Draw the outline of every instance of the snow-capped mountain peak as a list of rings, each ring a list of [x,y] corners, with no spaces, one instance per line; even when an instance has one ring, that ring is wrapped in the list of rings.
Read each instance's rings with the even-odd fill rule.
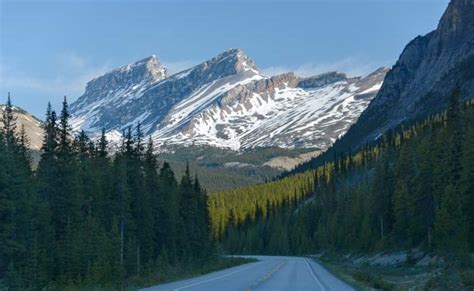
[[[150,86],[168,77],[169,73],[168,69],[163,65],[155,55],[153,55],[139,61],[120,67],[91,80],[87,84],[85,92],[78,100],[71,105],[71,111],[82,118],[73,118],[72,125],[75,130],[80,128],[89,131],[94,128],[93,124],[100,120],[104,107],[118,107],[122,104],[130,102]]]
[[[94,79],[87,83],[86,91],[115,90],[121,88],[146,82],[153,82],[167,78],[169,75],[169,71],[160,61],[154,54],[137,62],[120,67]]]
[[[200,82],[211,82],[221,78],[236,75],[246,75],[244,76],[262,75],[260,71],[257,68],[255,62],[251,59],[240,49],[229,49],[213,58],[191,68],[173,75],[170,79],[180,79],[190,77],[193,79],[199,79]]]
[[[252,59],[239,49],[230,49],[212,58],[191,68],[170,76],[157,58],[153,56],[115,70],[89,82],[85,93],[71,106],[73,117],[72,121],[74,129],[83,129],[92,134],[100,132],[103,127],[117,140],[123,130],[140,122],[145,133],[152,136],[157,144],[178,144],[182,145],[201,144],[230,148],[236,150],[265,146],[326,148],[353,123],[375,95],[386,73],[386,69],[379,70],[364,78],[349,78],[341,72],[331,72],[307,78],[301,78],[292,73],[269,77],[261,73]]]

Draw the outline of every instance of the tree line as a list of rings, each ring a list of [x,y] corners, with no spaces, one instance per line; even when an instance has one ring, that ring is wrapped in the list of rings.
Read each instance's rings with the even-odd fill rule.
[[[145,140],[139,124],[133,130],[130,126],[125,132],[119,149],[112,157],[108,153],[108,143],[104,130],[97,141],[92,140],[82,131],[75,137],[69,123],[68,104],[65,97],[59,117],[48,103],[44,128],[44,138],[41,151],[41,159],[36,170],[32,170],[27,138],[24,128],[18,129],[14,110],[9,96],[1,117],[0,147],[0,290],[2,284],[13,290],[24,289],[60,288],[64,286],[96,286],[107,284],[116,289],[121,288],[129,278],[153,272],[158,273],[170,266],[197,264],[202,264],[216,256],[215,247],[211,240],[207,204],[207,195],[201,187],[197,176],[192,177],[188,167],[179,184],[168,163],[158,164],[151,139]]]
[[[228,219],[223,231],[219,226],[219,238],[224,249],[231,253],[304,254],[328,250],[368,252],[377,250],[418,248],[444,256],[448,260],[462,260],[469,257],[468,252],[474,250],[474,102],[460,103],[459,92],[455,91],[450,97],[450,107],[444,112],[430,117],[425,120],[387,132],[375,142],[354,153],[335,154],[333,160],[313,170],[304,173],[313,178],[312,187],[307,189],[295,200],[286,197],[281,204],[275,204],[266,211],[257,206],[256,211],[252,206],[246,211],[239,210],[233,197],[227,197],[228,193],[215,193],[210,202],[217,200],[227,208]],[[275,182],[238,190],[243,197],[254,192],[260,193],[258,205],[267,205],[280,190],[288,195],[301,189],[298,183],[299,175],[285,177],[285,185],[290,185],[290,189],[286,189]],[[212,220],[222,220],[217,212],[210,208]],[[235,212],[244,213],[245,219],[236,217]]]

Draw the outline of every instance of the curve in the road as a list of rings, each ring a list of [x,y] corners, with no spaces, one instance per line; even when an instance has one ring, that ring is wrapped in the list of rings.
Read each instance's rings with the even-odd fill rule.
[[[243,265],[185,280],[154,286],[143,290],[151,291],[178,290],[201,291],[214,291],[223,290],[227,291],[238,290],[291,291],[296,290],[300,291],[311,290],[331,291],[334,290],[354,290],[352,288],[337,278],[317,263],[310,259],[299,257],[263,256],[249,256],[260,261]]]
[[[308,262],[308,259],[304,259],[304,260],[309,271],[312,276],[318,285],[320,287],[321,291],[325,291],[325,289],[321,282],[320,281],[317,277],[317,275],[316,275]]]

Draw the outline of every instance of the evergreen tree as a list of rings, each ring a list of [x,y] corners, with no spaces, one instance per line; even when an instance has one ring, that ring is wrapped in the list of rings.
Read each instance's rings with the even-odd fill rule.
[[[408,248],[418,248],[439,253],[449,262],[468,257],[467,252],[474,244],[473,218],[474,192],[473,147],[474,103],[459,104],[459,91],[454,91],[450,98],[450,106],[448,110],[420,121],[394,129],[376,141],[351,154],[332,153],[335,159],[312,170],[263,184],[219,193],[212,193],[209,197],[209,209],[213,236],[218,238],[229,251],[246,252],[264,252],[301,254],[304,250],[317,251],[332,250],[365,251],[379,250],[387,247]],[[294,239],[286,245],[288,234]],[[256,243],[257,237],[261,239],[261,243]],[[294,204],[296,210],[290,211]]]
[[[105,132],[105,128],[102,128],[101,135],[98,148],[99,157],[103,158],[107,158],[108,152],[108,143]]]
[[[144,162],[144,170],[146,190],[147,196],[149,200],[150,209],[149,209],[151,217],[150,225],[153,229],[149,232],[153,234],[152,240],[153,240],[151,249],[154,259],[158,257],[160,252],[163,248],[163,238],[160,236],[165,234],[161,232],[162,224],[162,214],[165,201],[163,200],[163,196],[161,195],[160,190],[158,171],[158,163],[154,153],[153,139],[149,136]]]
[[[459,198],[459,193],[455,186],[452,185],[448,185],[442,199],[441,204],[436,217],[435,226],[435,234],[437,249],[447,260],[459,259],[463,256],[467,255],[466,230],[466,222],[463,214],[461,202]]]
[[[192,199],[195,206],[192,217],[187,209],[180,207],[180,190],[169,164],[165,163],[159,172],[151,138],[145,152],[140,124],[133,135],[130,127],[124,136],[123,145],[112,161],[108,154],[108,144],[104,129],[97,145],[83,131],[74,137],[70,126],[67,100],[65,98],[59,119],[49,103],[47,108],[41,157],[36,173],[32,171],[26,134],[23,128],[18,135],[15,130],[15,115],[9,99],[1,120],[0,133],[0,235],[0,282],[5,282],[10,289],[60,289],[66,285],[77,284],[86,288],[112,282],[112,289],[125,288],[124,284],[133,276],[139,276],[157,268],[160,272],[172,264],[178,269],[188,266],[182,262],[189,260],[184,254],[192,254],[193,260],[206,262],[213,260],[209,231],[206,196],[196,179],[185,187],[189,192],[184,196]],[[182,246],[186,247],[189,237],[181,213],[188,221],[191,216],[198,250],[194,255],[189,247],[185,253]]]
[[[189,164],[187,164],[186,169],[179,186],[179,213],[181,218],[180,225],[178,225],[179,235],[179,245],[183,250],[183,256],[190,257],[200,254],[200,237],[198,225],[199,218],[198,207],[199,199],[197,194],[195,191],[189,169]]]
[[[160,185],[158,195],[163,202],[163,206],[158,208],[158,212],[157,216],[161,219],[156,225],[157,235],[162,242],[161,250],[166,253],[169,258],[178,258],[179,253],[178,250],[179,237],[181,233],[177,226],[182,226],[181,218],[178,209],[179,202],[178,197],[178,189],[176,178],[168,162],[164,162],[160,170],[159,177]]]
[[[474,251],[474,211],[471,210],[474,209],[474,147],[472,146],[474,143],[474,113],[472,110],[467,112],[466,121],[469,126],[466,126],[466,132],[463,149],[463,172],[462,172],[460,188],[463,204],[463,211],[466,215],[466,221],[468,225],[468,240],[470,244],[470,252]]]
[[[17,119],[14,115],[13,111],[14,111],[11,101],[10,93],[8,93],[7,101],[4,107],[2,114],[2,118],[1,120],[3,124],[2,130],[3,132],[3,138],[4,138],[7,145],[8,146],[12,147],[15,143],[16,139],[16,127]]]

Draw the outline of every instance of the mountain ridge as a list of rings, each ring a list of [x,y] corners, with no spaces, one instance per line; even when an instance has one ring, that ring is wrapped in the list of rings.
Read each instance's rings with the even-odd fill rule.
[[[474,55],[474,2],[467,0],[453,0],[449,4],[438,25],[437,29],[423,36],[418,36],[406,46],[397,62],[389,73],[378,95],[361,116],[359,124],[354,125],[353,132],[362,123],[371,123],[375,125],[382,120],[383,127],[377,126],[368,133],[368,138],[356,144],[358,146],[390,128],[392,128],[406,120],[419,118],[438,111],[447,104],[447,100],[442,96],[447,96],[459,80],[467,80],[464,78],[447,74]],[[434,108],[419,108],[420,101],[426,102],[431,98]],[[472,80],[463,85],[463,91],[468,92],[474,89]],[[349,131],[349,137],[353,133]],[[466,93],[463,97],[467,98]]]
[[[334,154],[356,150],[376,140],[382,134],[401,125],[420,120],[428,116],[443,111],[448,105],[448,97],[456,87],[461,91],[461,99],[472,98],[474,90],[474,74],[472,69],[474,65],[474,1],[466,0],[452,0],[440,20],[436,29],[423,36],[417,36],[407,44],[396,63],[387,74],[383,84],[377,95],[355,123],[340,140],[336,141],[333,147],[326,153],[298,167],[295,171],[301,171],[321,164],[333,158]]]
[[[170,75],[156,56],[152,57],[154,61],[152,68],[162,74],[144,74],[141,66],[136,64],[150,58],[114,70],[90,81],[84,94],[71,106],[73,129],[84,130],[94,136],[104,127],[113,142],[118,142],[122,131],[128,127],[141,123],[144,133],[152,136],[158,146],[163,147],[170,145],[207,145],[238,150],[269,146],[292,147],[313,147],[325,149],[346,130],[355,121],[379,88],[387,70],[382,68],[364,78],[360,77],[350,78],[339,72],[330,72],[306,78],[299,77],[291,72],[275,76],[267,76],[258,70],[255,62],[240,49],[230,49],[212,58],[186,70]],[[304,126],[303,122],[321,123],[325,115],[332,113],[335,117],[330,123],[336,123],[337,135],[319,131],[318,136],[310,134],[312,129],[297,129]],[[285,116],[290,126],[284,130],[279,130],[270,124]],[[309,102],[313,104],[303,110],[293,105],[301,106]],[[117,81],[123,79],[123,70],[130,79],[123,81],[124,85]],[[114,80],[111,87],[101,83],[107,80]],[[303,119],[300,123],[295,120],[296,115]],[[138,74],[129,68],[140,68]],[[340,105],[339,109],[333,108],[336,104]]]

